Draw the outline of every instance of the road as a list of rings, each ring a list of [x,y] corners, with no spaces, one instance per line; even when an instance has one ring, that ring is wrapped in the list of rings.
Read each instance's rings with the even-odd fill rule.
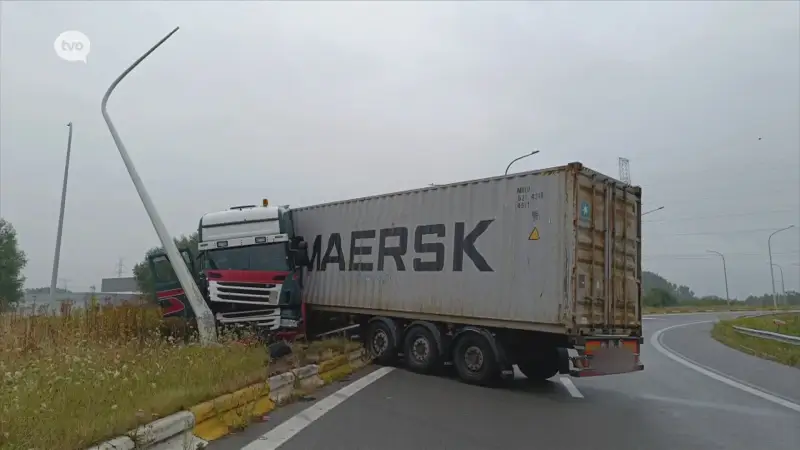
[[[584,448],[616,450],[709,450],[800,449],[800,370],[765,361],[728,348],[708,337],[713,321],[730,313],[654,316],[645,321],[644,372],[586,379],[555,378],[538,386],[529,386],[521,374],[508,387],[491,389],[467,385],[448,377],[420,376],[401,369],[370,367],[350,380],[325,387],[310,401],[293,404],[275,411],[267,421],[210,444],[208,450],[387,450],[446,449],[475,450],[540,448],[550,450]]]

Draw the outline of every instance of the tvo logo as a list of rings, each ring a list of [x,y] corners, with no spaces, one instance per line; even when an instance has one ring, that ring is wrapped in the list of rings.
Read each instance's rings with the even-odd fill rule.
[[[62,59],[71,62],[81,61],[87,63],[87,57],[91,49],[90,39],[82,32],[74,30],[62,32],[54,42],[54,49],[57,55]]]

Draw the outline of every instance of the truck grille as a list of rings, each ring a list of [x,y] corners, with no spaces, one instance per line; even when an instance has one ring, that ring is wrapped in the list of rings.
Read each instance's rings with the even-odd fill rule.
[[[267,309],[224,313],[219,313],[215,316],[219,322],[223,324],[234,324],[243,325],[248,324],[267,329],[272,331],[280,327],[280,308],[271,308]]]
[[[209,298],[211,302],[218,302],[244,304],[267,305],[278,305],[282,288],[281,284],[254,283],[234,282],[221,282],[211,281],[209,284]]]

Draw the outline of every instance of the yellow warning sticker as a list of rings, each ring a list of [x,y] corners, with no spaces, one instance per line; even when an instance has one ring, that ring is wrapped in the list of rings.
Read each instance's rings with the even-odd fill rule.
[[[537,227],[534,227],[534,228],[530,234],[528,240],[539,240],[539,232]]]

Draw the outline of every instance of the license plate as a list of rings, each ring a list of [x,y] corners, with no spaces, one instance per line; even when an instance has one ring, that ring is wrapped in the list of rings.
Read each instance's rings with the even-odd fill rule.
[[[636,358],[634,353],[623,347],[618,348],[602,348],[593,352],[593,356],[591,362],[591,368],[596,371],[608,374],[628,372],[633,370],[636,366]]]

